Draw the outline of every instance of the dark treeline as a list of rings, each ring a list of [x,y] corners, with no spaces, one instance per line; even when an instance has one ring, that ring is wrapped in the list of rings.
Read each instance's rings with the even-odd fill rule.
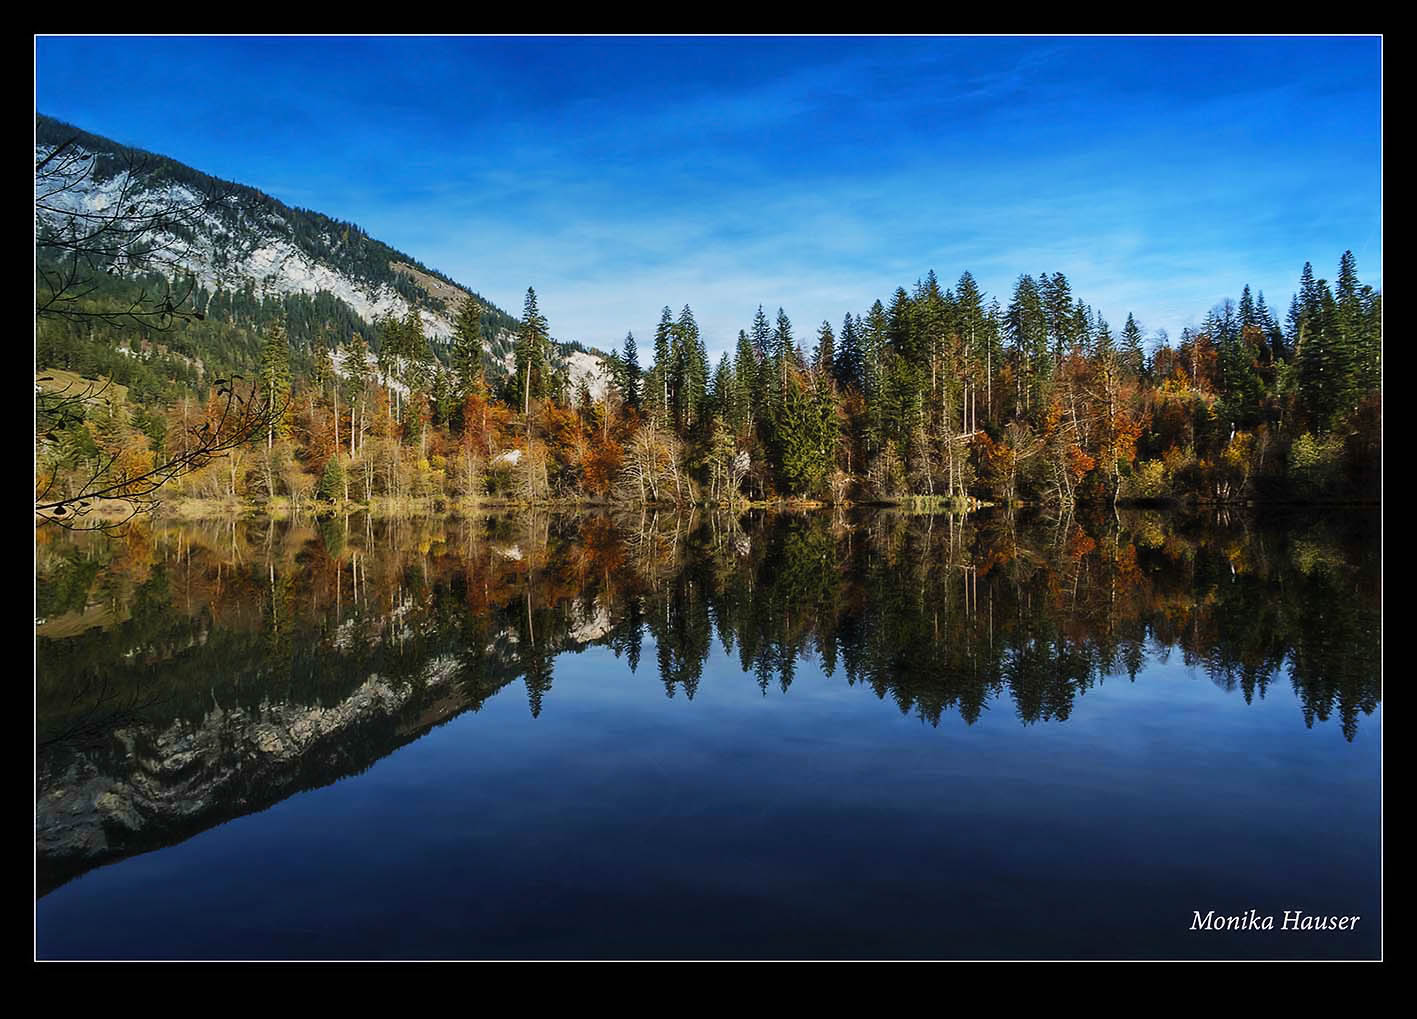
[[[1309,723],[1336,715],[1348,734],[1378,701],[1379,552],[1367,517],[1269,530],[1218,518],[1178,527],[1155,513],[1127,511],[1120,524],[1110,516],[1024,524],[997,512],[968,517],[874,513],[854,520],[828,514],[591,516],[541,514],[449,521],[336,518],[307,525],[232,522],[135,531],[121,538],[43,542],[38,586],[41,742],[66,726],[102,685],[105,697],[149,682],[157,662],[173,688],[157,699],[157,718],[199,720],[210,711],[213,689],[223,703],[256,707],[263,699],[335,704],[373,673],[394,680],[418,677],[432,657],[454,655],[466,677],[494,663],[503,676],[527,676],[535,704],[554,655],[592,643],[609,645],[638,669],[648,654],[667,694],[693,696],[712,645],[719,644],[767,691],[790,689],[798,662],[811,659],[936,724],[947,709],[972,722],[986,700],[1007,696],[1024,723],[1066,719],[1076,698],[1108,676],[1136,677],[1146,662],[1173,655],[1251,700],[1286,674]]]
[[[97,427],[41,445],[40,468],[67,484],[109,445],[142,444],[149,459],[172,454],[203,414],[213,414],[208,380],[216,373],[245,372],[266,400],[291,402],[283,421],[234,470],[219,464],[186,480],[185,495],[241,499],[438,505],[453,500],[615,500],[649,504],[795,499],[971,505],[973,500],[1042,502],[1064,512],[1074,505],[1131,501],[1378,500],[1381,450],[1381,294],[1359,281],[1351,253],[1344,254],[1332,287],[1306,264],[1284,320],[1247,286],[1172,343],[1163,333],[1149,342],[1131,314],[1118,331],[1073,293],[1063,273],[1020,276],[1006,304],[983,293],[967,271],[948,289],[932,274],[863,312],[803,336],[782,308],[770,316],[762,306],[714,366],[691,309],[665,309],[643,355],[634,334],[603,361],[603,380],[575,376],[557,343],[531,289],[513,341],[498,332],[477,301],[468,301],[447,344],[431,344],[418,314],[363,324],[329,294],[262,300],[253,291],[196,295],[207,316],[140,345],[69,324],[42,323],[38,365],[109,374],[129,386],[130,415],[115,411]]]

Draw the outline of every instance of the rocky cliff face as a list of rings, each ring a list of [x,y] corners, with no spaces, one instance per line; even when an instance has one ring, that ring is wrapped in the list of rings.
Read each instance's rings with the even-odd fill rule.
[[[122,237],[125,224],[143,224],[141,247],[159,255],[146,261],[137,254],[117,258],[111,269],[121,274],[155,268],[165,274],[188,273],[208,291],[253,289],[268,296],[329,293],[368,323],[388,315],[402,318],[415,308],[430,339],[439,344],[450,339],[459,309],[469,298],[499,322],[492,344],[494,356],[509,369],[516,320],[483,298],[350,224],[308,210],[294,209],[257,190],[219,180],[161,156],[140,152],[41,116],[37,120],[35,159],[37,167],[62,146],[64,158],[47,163],[43,178],[36,181],[36,230],[83,231],[99,226]],[[600,357],[575,351],[564,351],[573,387],[584,378],[596,396],[603,392]]]

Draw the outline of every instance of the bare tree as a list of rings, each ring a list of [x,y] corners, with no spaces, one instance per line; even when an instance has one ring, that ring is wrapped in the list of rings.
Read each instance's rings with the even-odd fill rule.
[[[188,304],[195,286],[188,271],[203,228],[211,216],[239,212],[239,188],[214,181],[193,185],[173,183],[158,157],[128,149],[102,155],[87,151],[76,135],[51,148],[36,147],[35,178],[36,319],[78,320],[154,331],[168,328],[178,319],[204,317]],[[37,474],[34,512],[38,522],[79,529],[108,529],[155,508],[160,487],[246,445],[286,410],[260,399],[255,386],[238,387],[234,378],[213,380],[219,398],[225,399],[215,417],[186,428],[181,450],[161,455],[151,468],[130,468],[119,453],[99,453],[78,478],[62,475],[54,461],[61,432],[84,421],[90,409],[112,404],[108,381],[46,392],[36,379],[35,404]],[[98,300],[104,276],[136,276],[161,282],[140,284],[138,295],[115,303]],[[121,506],[121,520],[94,511]],[[187,274],[184,292],[174,291],[171,280]]]
[[[118,527],[140,513],[149,513],[160,504],[156,494],[164,484],[201,468],[251,441],[284,413],[289,400],[274,408],[261,398],[254,384],[240,393],[232,380],[216,379],[218,395],[223,400],[214,419],[187,428],[189,440],[181,451],[167,455],[151,468],[132,470],[121,461],[121,453],[99,453],[76,480],[63,477],[55,464],[37,471],[34,510],[37,523],[87,530]],[[104,381],[76,389],[72,384],[54,392],[45,392],[36,383],[36,460],[56,452],[63,428],[82,422],[88,408],[101,404],[110,384]],[[124,515],[116,520],[104,514],[89,519],[96,510],[117,507]],[[37,381],[52,381],[48,376]]]

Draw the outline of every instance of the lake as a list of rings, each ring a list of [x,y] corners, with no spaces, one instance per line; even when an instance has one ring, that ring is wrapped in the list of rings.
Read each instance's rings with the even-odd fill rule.
[[[36,531],[36,952],[40,959],[845,958],[1373,958],[1381,955],[1381,547],[1376,511],[1190,516],[1110,511],[1056,520],[990,510],[963,517],[872,511],[727,515],[498,513],[475,519],[153,523],[114,537]],[[1285,915],[1361,918],[1342,930],[1283,929]],[[1233,929],[1195,929],[1197,917],[1244,917]]]

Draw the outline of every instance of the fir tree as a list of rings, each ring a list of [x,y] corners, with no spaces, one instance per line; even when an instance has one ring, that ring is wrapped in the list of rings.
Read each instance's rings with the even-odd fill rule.
[[[829,322],[823,321],[818,331],[817,344],[813,354],[813,367],[816,374],[822,377],[832,378],[835,360],[835,337]]]
[[[643,397],[652,417],[661,422],[667,422],[673,411],[674,403],[671,387],[674,370],[672,353],[674,340],[675,325],[671,309],[666,305],[662,310],[661,319],[656,329],[654,341],[654,362],[647,376],[647,384]]]
[[[776,323],[771,339],[771,345],[775,382],[780,385],[779,392],[779,399],[785,399],[787,393],[789,369],[794,357],[794,347],[791,323],[781,306],[777,311]]]
[[[636,342],[632,332],[628,332],[624,342],[621,355],[624,375],[623,390],[623,398],[627,405],[638,410],[641,402],[641,373]]]
[[[729,410],[729,420],[738,435],[743,436],[751,432],[754,424],[756,394],[760,391],[759,379],[759,360],[753,344],[746,331],[740,330],[734,359],[735,389],[735,402]]]
[[[328,459],[317,490],[319,497],[327,501],[338,502],[344,497],[345,491],[346,477],[340,457],[340,453],[337,449],[334,454]]]
[[[1121,336],[1121,360],[1125,370],[1135,378],[1143,378],[1146,374],[1146,359],[1143,344],[1142,331],[1135,321],[1133,314],[1129,312]]]
[[[851,314],[847,312],[843,321],[840,342],[837,346],[833,366],[833,373],[838,386],[844,390],[849,387],[863,388],[863,354],[859,335],[860,331]]]
[[[514,374],[521,392],[523,413],[530,428],[530,403],[533,398],[541,398],[547,395],[551,384],[547,350],[549,338],[547,320],[540,314],[534,289],[529,287],[526,295],[521,323],[516,345]]]
[[[670,371],[670,391],[672,395],[675,425],[681,435],[687,435],[700,420],[708,385],[708,370],[706,350],[690,307],[685,305],[671,332]]]
[[[1070,284],[1063,273],[1058,272],[1049,277],[1045,274],[1040,274],[1037,287],[1043,313],[1046,317],[1054,364],[1058,364],[1075,343],[1082,343],[1085,339],[1077,332]]]
[[[789,493],[795,495],[811,495],[821,490],[831,469],[836,440],[834,406],[813,387],[804,386],[795,374],[790,377],[783,401],[775,408],[773,434],[778,469]]]
[[[472,298],[468,297],[461,304],[454,325],[451,352],[451,366],[455,376],[457,395],[463,399],[483,382],[483,343],[480,308]]]
[[[1047,358],[1048,329],[1046,315],[1038,287],[1034,280],[1026,274],[1019,277],[1006,316],[1005,321],[1015,367],[1016,390],[1015,394],[1016,414],[1021,415],[1024,411],[1041,405],[1043,386],[1049,376],[1051,360]]]
[[[283,323],[275,320],[268,328],[260,351],[259,362],[260,381],[268,412],[274,415],[268,428],[268,448],[273,447],[276,435],[284,435],[287,427],[284,414],[276,411],[287,402],[291,387],[290,349],[286,329]]]

